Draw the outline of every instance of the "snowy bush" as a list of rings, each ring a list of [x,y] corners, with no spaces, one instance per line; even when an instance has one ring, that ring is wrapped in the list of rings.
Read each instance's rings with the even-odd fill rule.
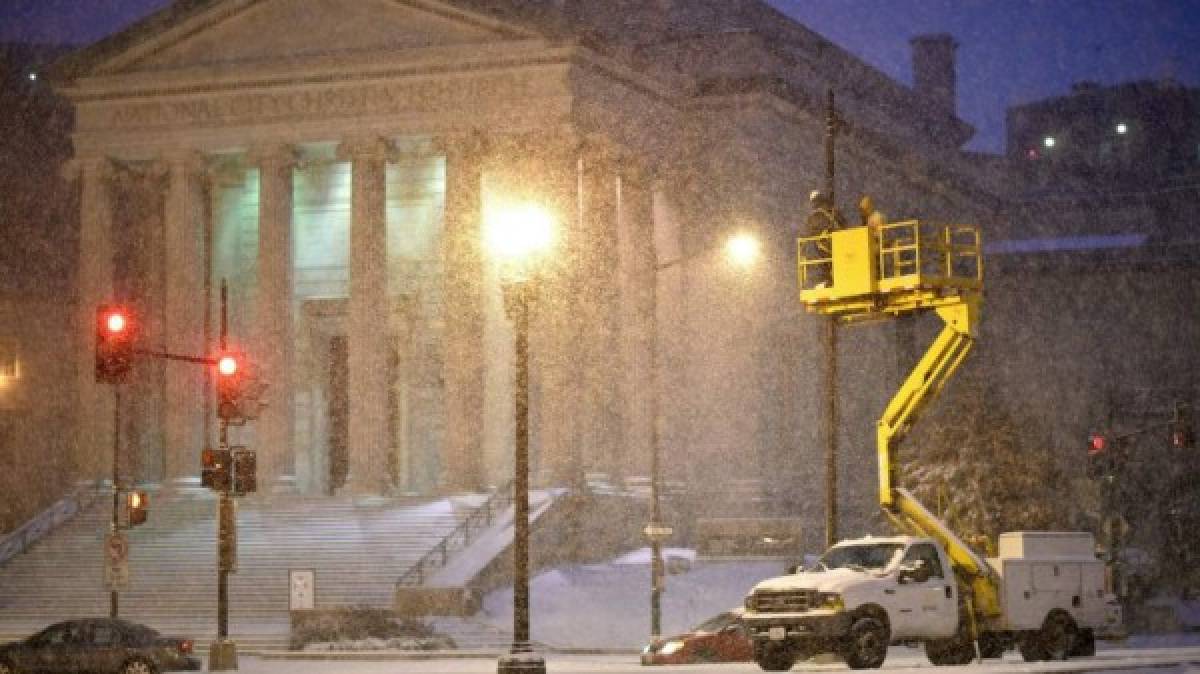
[[[294,650],[430,650],[454,649],[456,645],[450,637],[439,634],[422,622],[410,619],[397,619],[390,610],[370,607],[344,607],[328,610],[294,613],[293,618],[290,648]]]

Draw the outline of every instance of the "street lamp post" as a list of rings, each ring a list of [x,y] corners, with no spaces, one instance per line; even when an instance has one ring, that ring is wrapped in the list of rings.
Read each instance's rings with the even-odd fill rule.
[[[545,674],[545,660],[533,651],[530,643],[529,538],[529,330],[532,310],[537,298],[538,282],[535,271],[540,258],[548,252],[553,240],[553,220],[544,210],[527,205],[496,210],[488,219],[486,232],[488,246],[500,263],[505,310],[514,327],[514,355],[515,377],[514,404],[514,530],[513,551],[514,565],[513,638],[509,654],[501,655],[498,661],[498,674]]]
[[[514,487],[514,591],[513,640],[510,653],[500,658],[498,672],[502,674],[521,672],[545,672],[545,661],[532,651],[530,644],[529,541],[530,534],[529,517],[529,332],[531,305],[536,301],[537,283],[533,279],[505,283],[503,288],[506,312],[514,324],[515,362],[514,420],[515,424]]]
[[[651,544],[651,629],[650,642],[655,644],[661,637],[661,597],[665,572],[662,548],[664,540],[673,532],[664,525],[661,510],[661,469],[660,446],[660,405],[658,359],[658,289],[657,272],[680,261],[676,260],[668,264],[655,264],[656,275],[652,282],[649,323],[649,333],[652,340],[649,351],[650,398],[651,502],[651,516],[644,532]]]
[[[666,262],[658,262],[655,253],[654,276],[651,283],[649,314],[646,318],[651,342],[648,355],[650,398],[649,402],[651,471],[650,491],[651,509],[650,520],[643,532],[651,544],[651,629],[650,642],[655,643],[661,639],[662,629],[661,597],[664,590],[665,564],[663,557],[663,543],[674,531],[663,522],[661,506],[661,484],[662,480],[660,436],[660,376],[658,362],[658,273],[691,259],[691,255],[678,257]],[[725,245],[725,252],[731,262],[740,267],[749,267],[756,263],[760,254],[761,244],[758,238],[748,233],[739,233],[728,239]]]

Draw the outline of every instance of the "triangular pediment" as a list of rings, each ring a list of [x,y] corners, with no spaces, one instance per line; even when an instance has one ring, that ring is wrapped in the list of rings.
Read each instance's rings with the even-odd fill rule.
[[[210,4],[208,9],[156,34],[149,35],[109,58],[96,70],[109,73],[181,69],[186,68],[302,60],[306,58],[486,43],[531,36],[531,31],[457,9],[453,5],[435,0],[229,0]]]

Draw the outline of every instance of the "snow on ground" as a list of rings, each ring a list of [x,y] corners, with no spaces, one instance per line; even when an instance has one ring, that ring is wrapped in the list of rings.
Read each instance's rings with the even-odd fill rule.
[[[639,649],[646,644],[650,630],[650,550],[645,547],[603,564],[575,565],[554,568],[539,573],[531,581],[531,632],[533,640],[558,648]],[[663,636],[681,632],[717,613],[742,605],[745,594],[760,580],[784,573],[783,561],[741,560],[719,561],[697,560],[694,549],[668,549],[663,552],[669,568],[690,566],[687,571],[666,575],[662,606]],[[482,613],[475,617],[504,630],[512,630],[512,587],[497,590],[485,596]]]

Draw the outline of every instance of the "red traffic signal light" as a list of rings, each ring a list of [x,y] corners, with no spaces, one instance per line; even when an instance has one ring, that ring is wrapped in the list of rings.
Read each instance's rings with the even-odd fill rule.
[[[128,526],[133,527],[140,525],[146,522],[148,513],[148,497],[145,491],[131,491],[126,494],[126,506]]]
[[[102,305],[97,309],[95,339],[95,377],[97,382],[114,384],[123,382],[132,368],[137,329],[136,321],[128,308],[120,305]]]
[[[1087,459],[1086,472],[1087,476],[1094,479],[1107,478],[1113,476],[1117,468],[1115,456],[1109,450],[1109,438],[1102,433],[1094,433],[1089,436],[1087,451]]]
[[[239,419],[243,416],[239,404],[242,393],[243,378],[241,358],[238,354],[227,353],[220,356],[216,362],[217,413],[219,418],[227,421]]]
[[[111,310],[106,315],[104,321],[105,328],[110,335],[119,335],[125,332],[128,325],[128,320],[125,314],[120,310]]]
[[[218,374],[223,377],[231,377],[236,375],[239,369],[237,357],[227,354],[218,359],[217,366]]]

